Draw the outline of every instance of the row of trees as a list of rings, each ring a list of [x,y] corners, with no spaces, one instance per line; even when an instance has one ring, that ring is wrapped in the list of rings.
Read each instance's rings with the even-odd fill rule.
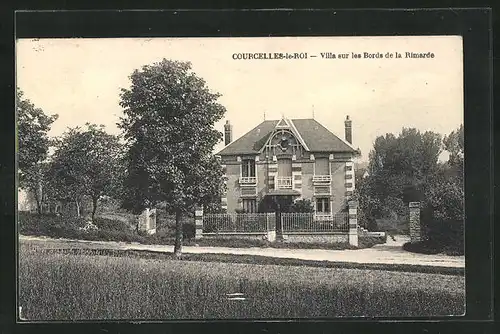
[[[69,128],[61,137],[49,139],[47,133],[50,129],[50,125],[57,119],[57,115],[47,116],[39,109],[35,108],[29,100],[23,98],[23,93],[19,90],[17,95],[20,102],[18,110],[18,167],[20,187],[24,189],[32,195],[36,201],[38,213],[44,213],[46,207],[59,202],[75,204],[77,216],[80,216],[82,204],[86,199],[90,200],[92,207],[92,220],[94,218],[99,200],[104,196],[117,196],[120,192],[120,179],[124,174],[122,159],[124,146],[120,143],[119,137],[106,133],[104,127],[88,123],[83,127]],[[52,149],[53,153],[48,155]]]
[[[44,202],[54,201],[75,203],[78,213],[83,199],[91,199],[93,220],[100,200],[106,196],[119,199],[123,208],[137,214],[146,208],[160,205],[176,217],[176,231],[175,254],[180,257],[182,244],[182,216],[193,211],[196,205],[217,206],[223,186],[221,166],[212,153],[214,147],[222,138],[222,133],[214,129],[214,124],[223,118],[226,109],[217,101],[221,94],[211,92],[204,81],[191,71],[191,63],[164,60],[135,70],[130,77],[131,85],[130,89],[122,89],[120,105],[124,108],[124,115],[117,124],[122,131],[121,137],[107,134],[103,126],[87,123],[85,127],[70,128],[61,137],[51,140],[47,134],[58,115],[46,116],[41,109],[37,108],[18,89],[17,96],[18,130],[18,160],[20,187],[33,194],[36,200],[38,213],[42,213]],[[49,154],[50,147],[54,153]]]

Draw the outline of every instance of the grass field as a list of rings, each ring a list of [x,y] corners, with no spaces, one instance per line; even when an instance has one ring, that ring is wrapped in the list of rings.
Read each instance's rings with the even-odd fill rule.
[[[348,317],[355,316],[382,317],[460,315],[464,310],[464,276],[400,272],[360,269],[321,268],[315,267],[187,261],[133,257],[123,257],[88,254],[45,253],[40,247],[21,243],[19,257],[19,304],[23,309],[23,317],[29,320],[74,320],[125,319],[148,320],[159,319],[296,318]],[[245,299],[228,299],[228,293],[242,293]]]

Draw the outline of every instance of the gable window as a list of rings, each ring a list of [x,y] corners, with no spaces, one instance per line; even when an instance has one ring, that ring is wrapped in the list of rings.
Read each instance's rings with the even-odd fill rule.
[[[255,160],[251,159],[246,159],[242,161],[242,177],[255,177],[256,173],[255,168]]]
[[[245,213],[253,213],[257,212],[257,203],[256,199],[243,199],[242,201],[242,205]]]
[[[316,201],[316,212],[318,213],[325,214],[329,214],[330,212],[330,199],[326,197],[324,198],[317,198]]]

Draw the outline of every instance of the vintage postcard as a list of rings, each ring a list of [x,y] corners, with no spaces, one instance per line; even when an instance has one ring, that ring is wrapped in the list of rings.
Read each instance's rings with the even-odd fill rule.
[[[461,36],[383,36],[375,37],[278,37],[17,39],[16,50],[19,268],[18,273],[18,314],[20,321],[108,320],[323,319],[361,317],[390,318],[458,316],[465,314],[464,199],[464,146],[463,45]]]

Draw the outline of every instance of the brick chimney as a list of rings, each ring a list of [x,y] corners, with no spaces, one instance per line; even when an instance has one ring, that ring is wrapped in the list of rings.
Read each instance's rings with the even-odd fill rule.
[[[225,146],[226,146],[232,142],[232,126],[229,121],[230,120],[226,120],[226,124],[224,126],[224,138]]]
[[[352,122],[349,118],[349,115],[346,116],[345,125],[345,139],[348,143],[352,144]]]

